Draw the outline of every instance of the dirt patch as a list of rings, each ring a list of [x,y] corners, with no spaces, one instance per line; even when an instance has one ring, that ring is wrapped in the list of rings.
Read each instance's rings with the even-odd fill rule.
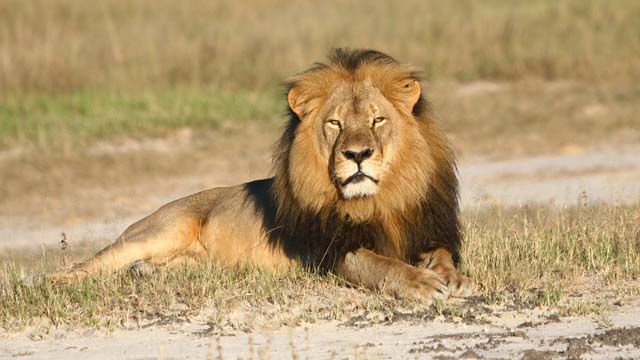
[[[460,168],[462,205],[470,207],[488,205],[518,205],[535,203],[567,206],[588,203],[622,203],[629,204],[637,202],[640,198],[640,159],[637,155],[640,151],[639,146],[601,151],[586,151],[579,154],[545,156],[512,160],[469,163],[462,162]]]
[[[592,343],[597,342],[606,345],[614,346],[618,346],[631,345],[636,348],[640,348],[640,327],[634,328],[614,329],[608,330],[601,334],[590,336],[587,340],[587,342]]]
[[[559,338],[551,342],[551,344],[560,344],[566,346],[564,350],[553,352],[548,351],[538,352],[534,350],[530,350],[527,356],[533,359],[538,358],[546,358],[550,356],[560,356],[575,359],[580,359],[583,355],[595,353],[599,349],[609,347],[618,348],[627,346],[636,349],[640,349],[640,328],[635,327],[633,328],[628,328],[610,329],[600,333],[577,338]]]
[[[410,315],[400,311],[386,314],[370,310],[341,321],[304,322],[292,327],[269,327],[247,328],[235,326],[230,323],[222,333],[219,325],[211,322],[212,311],[184,316],[177,307],[174,315],[143,319],[138,326],[132,326],[129,330],[118,328],[111,332],[90,329],[59,327],[44,324],[32,327],[20,333],[0,333],[0,357],[14,357],[60,359],[79,356],[99,359],[116,358],[129,359],[145,357],[178,358],[220,357],[225,358],[379,358],[386,359],[422,357],[449,359],[519,358],[532,359],[565,358],[577,359],[586,356],[594,358],[638,358],[640,354],[640,328],[628,325],[640,322],[640,302],[636,301],[612,307],[611,311],[586,317],[555,317],[549,322],[549,312],[541,307],[525,310],[509,310],[503,306],[479,306],[479,301],[452,300],[462,311],[445,314],[435,308]],[[251,306],[243,309],[246,314],[262,312],[261,308]],[[477,321],[466,321],[464,316],[452,315],[467,312]],[[600,319],[606,316],[609,329],[603,330]],[[342,289],[353,295],[358,290]],[[535,326],[517,326],[521,324],[535,324]]]
[[[522,360],[545,360],[555,357],[553,356],[557,356],[560,354],[558,352],[550,351],[541,351],[529,349],[529,350],[524,351],[522,355]]]

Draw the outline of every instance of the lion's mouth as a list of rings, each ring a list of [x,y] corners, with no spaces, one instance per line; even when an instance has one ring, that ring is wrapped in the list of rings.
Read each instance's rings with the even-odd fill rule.
[[[368,179],[377,184],[378,180],[371,176],[361,171],[359,171],[348,177],[345,181],[341,182],[341,186],[345,186],[349,184],[356,184]]]

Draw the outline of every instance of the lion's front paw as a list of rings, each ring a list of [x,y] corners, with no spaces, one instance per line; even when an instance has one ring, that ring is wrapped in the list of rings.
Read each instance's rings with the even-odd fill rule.
[[[436,299],[444,301],[450,296],[450,291],[443,278],[432,270],[407,266],[385,280],[384,291],[400,298],[416,301],[425,302],[430,305]]]
[[[470,295],[475,291],[476,287],[475,281],[457,271],[453,261],[451,253],[447,250],[443,248],[438,248],[435,251],[421,254],[421,260],[416,266],[420,268],[425,268],[433,271],[442,277],[447,285],[451,296],[456,297],[465,297]]]
[[[469,296],[474,292],[476,288],[476,284],[474,280],[466,276],[461,274],[457,271],[451,271],[444,274],[441,274],[449,290],[452,297],[465,297]]]

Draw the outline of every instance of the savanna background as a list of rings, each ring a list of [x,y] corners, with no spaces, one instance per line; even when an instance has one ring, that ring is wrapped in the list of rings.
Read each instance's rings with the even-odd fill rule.
[[[128,329],[144,323],[160,326],[198,318],[208,324],[207,335],[331,321],[348,321],[373,313],[386,315],[364,319],[367,324],[392,321],[400,306],[414,319],[438,316],[450,319],[481,316],[487,307],[548,311],[561,317],[582,316],[616,328],[605,316],[613,304],[633,304],[639,297],[640,243],[640,3],[632,0],[514,1],[299,1],[261,0],[249,2],[156,0],[83,2],[68,0],[1,0],[0,9],[0,325],[5,332],[41,339],[60,329]],[[453,302],[426,309],[358,289],[344,288],[338,279],[318,277],[300,270],[287,274],[269,274],[257,269],[226,269],[216,264],[157,273],[142,279],[125,273],[59,286],[32,282],[30,275],[69,266],[107,244],[130,223],[168,201],[209,187],[234,184],[269,174],[271,147],[284,123],[286,104],[280,84],[289,76],[324,58],[331,47],[375,48],[424,70],[426,93],[460,160],[463,217],[466,233],[462,269],[478,280],[478,290],[471,302]]]

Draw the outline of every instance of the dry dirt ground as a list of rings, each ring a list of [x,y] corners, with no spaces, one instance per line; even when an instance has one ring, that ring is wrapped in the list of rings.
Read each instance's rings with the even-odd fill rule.
[[[210,333],[206,314],[165,324],[141,324],[133,329],[118,329],[112,332],[59,328],[42,331],[36,327],[17,333],[0,333],[0,358],[32,358],[59,359],[80,357],[105,359],[188,358],[383,358],[516,358],[535,359],[558,358],[640,358],[640,301],[618,302],[612,299],[609,313],[579,317],[559,317],[556,312],[542,308],[523,310],[485,306],[472,300],[456,300],[470,310],[460,316],[438,316],[396,313],[363,313],[338,323],[317,323],[295,328],[259,329],[249,333],[235,331],[223,336],[214,336]],[[88,242],[96,247],[105,245],[129,224],[167,201],[208,187],[231,184],[267,175],[269,170],[269,147],[276,134],[255,132],[250,151],[227,146],[239,139],[239,134],[208,139],[208,144],[214,148],[207,156],[189,155],[193,165],[185,165],[186,160],[170,155],[191,139],[191,134],[183,134],[167,142],[153,142],[114,147],[102,145],[91,150],[87,156],[96,156],[95,164],[85,163],[84,172],[93,173],[92,165],[117,173],[103,183],[93,178],[83,187],[83,174],[62,168],[59,174],[43,174],[19,195],[9,196],[0,202],[0,250],[9,251],[37,247],[56,247],[62,231],[74,242]],[[640,198],[640,146],[634,144],[617,148],[574,149],[568,153],[528,158],[501,160],[461,159],[459,168],[462,186],[462,208],[471,209],[493,205],[519,205],[531,202],[562,206],[586,202],[632,203]],[[163,159],[168,169],[151,169],[149,176],[129,174],[130,179],[123,179],[117,164],[130,158],[147,156],[153,160]],[[22,155],[2,154],[0,161],[6,165]],[[104,165],[104,153],[121,160]],[[47,176],[63,178],[62,182],[46,180]],[[19,189],[22,183],[6,183]],[[73,186],[64,186],[66,177]]]
[[[0,351],[0,357],[58,359],[83,357],[94,359],[117,359],[250,358],[387,359],[419,359],[426,358],[449,359],[543,359],[556,358],[585,359],[640,358],[640,302],[622,306],[603,317],[561,317],[544,309],[519,311],[502,308],[474,308],[462,317],[448,316],[423,317],[418,314],[387,314],[365,313],[344,322],[324,323],[293,328],[257,331],[251,333],[237,332],[229,336],[210,336],[208,324],[200,318],[193,318],[186,322],[162,326],[155,325],[133,330],[117,330],[108,334],[93,330],[82,331],[59,329],[42,338],[38,335],[12,334],[5,336]]]

